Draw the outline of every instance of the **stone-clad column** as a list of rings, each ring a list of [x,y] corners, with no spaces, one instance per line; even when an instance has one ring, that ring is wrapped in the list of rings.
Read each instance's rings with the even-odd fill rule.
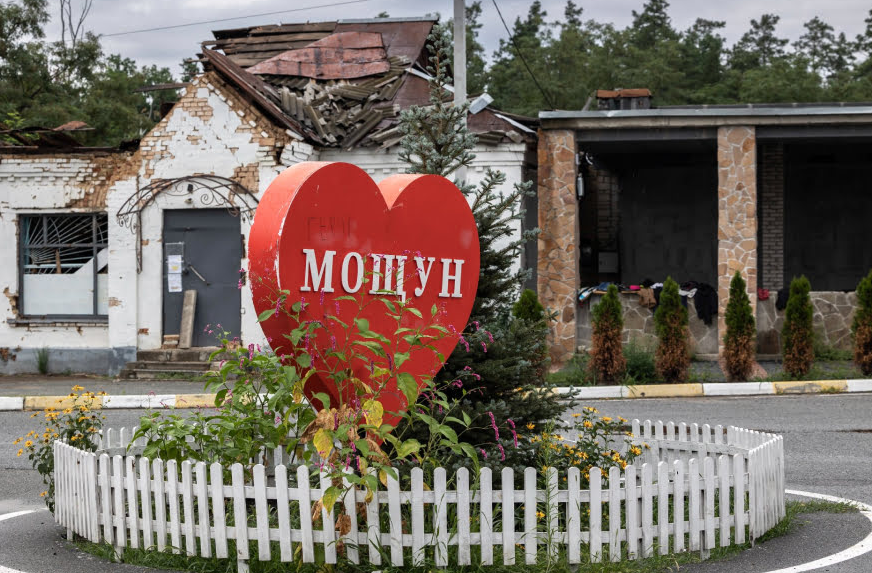
[[[576,147],[574,130],[540,130],[538,142],[538,222],[540,230],[538,241],[538,294],[543,305],[550,310],[558,312],[556,322],[551,323],[549,338],[550,353],[553,367],[560,366],[572,357],[576,350],[576,295],[578,280],[578,223],[576,189]]]
[[[756,316],[757,284],[757,226],[756,145],[755,130],[753,126],[719,127],[717,144],[718,174],[718,309],[719,354],[723,352],[723,336],[725,332],[725,318],[731,278],[738,269],[746,281],[753,312]]]

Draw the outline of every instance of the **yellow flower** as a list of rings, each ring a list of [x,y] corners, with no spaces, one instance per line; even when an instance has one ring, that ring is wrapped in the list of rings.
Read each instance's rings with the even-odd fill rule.
[[[46,496],[48,492],[47,491],[43,491],[40,495],[40,497],[44,497]]]
[[[17,453],[17,456],[20,457],[23,453],[24,450],[23,449],[19,449]]]
[[[592,407],[585,407],[584,410],[591,413],[598,413],[598,411],[596,408]]]
[[[30,417],[33,418],[37,416],[38,414],[38,412],[33,413]]]
[[[608,422],[612,421],[612,418],[607,416],[606,417],[602,417],[602,421],[604,422]]]
[[[535,424],[531,423],[528,423],[526,426],[526,427],[528,430],[532,430],[535,428]]]
[[[75,385],[72,387],[72,391],[75,392],[79,392],[84,390],[85,388],[79,385]]]
[[[577,418],[581,416],[581,414],[579,413],[574,413],[570,415],[574,418]]]
[[[31,440],[27,440],[24,445],[29,448],[29,447],[33,446],[33,441]]]
[[[627,462],[622,460],[623,461],[619,462],[621,469],[626,469],[627,465],[628,465]]]
[[[589,420],[585,420],[583,423],[584,428],[588,428],[588,429],[593,427],[593,423]]]
[[[618,418],[620,422],[625,423],[627,422],[627,419],[624,418],[619,416]]]
[[[13,443],[13,445],[16,445],[22,441],[22,438],[17,438]]]
[[[643,445],[645,449],[650,449],[650,448],[649,444],[645,443]]]
[[[631,438],[635,437],[634,436],[633,432],[628,431],[624,433],[626,434],[625,435]]]
[[[541,520],[545,515],[543,512],[539,511],[536,512],[537,519]]]
[[[635,446],[634,446],[630,448],[631,453],[634,455],[640,455],[642,451],[639,447]]]
[[[102,396],[106,396],[107,394],[107,392],[105,391],[102,391],[98,392],[98,395]]]
[[[65,414],[69,414],[72,413],[72,408],[67,408],[63,410],[64,415]]]

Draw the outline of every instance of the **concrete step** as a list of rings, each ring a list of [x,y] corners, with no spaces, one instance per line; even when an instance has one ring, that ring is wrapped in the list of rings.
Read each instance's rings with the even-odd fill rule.
[[[201,371],[193,371],[191,370],[185,371],[166,369],[143,369],[123,368],[119,374],[119,379],[154,380],[200,380],[205,373],[205,370]]]
[[[171,362],[159,361],[135,361],[127,364],[127,368],[134,370],[166,370],[171,369],[177,371],[204,371],[208,370],[212,367],[213,363],[206,361],[175,361]]]
[[[208,362],[212,353],[220,349],[217,347],[197,347],[199,348],[181,349],[174,348],[170,349],[142,350],[137,351],[137,361],[152,362]]]

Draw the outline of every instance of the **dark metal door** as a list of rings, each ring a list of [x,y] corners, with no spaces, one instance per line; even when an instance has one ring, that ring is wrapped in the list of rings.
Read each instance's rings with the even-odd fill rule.
[[[163,334],[179,334],[180,328],[184,290],[197,290],[197,298],[194,322],[192,347],[213,346],[217,344],[216,332],[209,334],[205,326],[211,325],[214,332],[218,324],[233,337],[240,334],[240,292],[238,288],[239,272],[242,255],[242,244],[239,219],[223,209],[164,210],[163,240],[164,244],[163,273]],[[170,292],[170,283],[167,260],[168,248],[171,244],[182,253],[181,292]]]

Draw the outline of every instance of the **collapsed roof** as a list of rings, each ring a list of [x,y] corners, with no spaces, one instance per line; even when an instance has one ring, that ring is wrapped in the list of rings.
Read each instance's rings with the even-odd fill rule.
[[[437,19],[421,18],[354,20],[262,26],[214,31],[214,40],[203,43],[204,66],[220,73],[280,125],[293,130],[318,146],[352,148],[357,146],[386,148],[397,144],[401,138],[397,124],[400,111],[412,105],[428,105],[429,85],[426,70],[429,56],[426,40]],[[468,117],[468,125],[484,144],[496,145],[504,141],[520,142],[533,135],[536,120],[512,115],[488,107]]]

